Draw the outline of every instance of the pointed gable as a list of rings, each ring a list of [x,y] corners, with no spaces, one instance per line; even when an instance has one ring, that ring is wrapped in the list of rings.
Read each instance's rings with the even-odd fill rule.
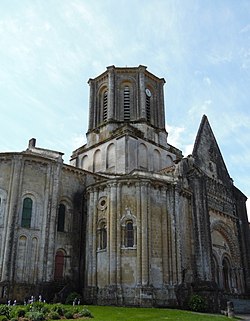
[[[201,123],[196,138],[192,155],[193,155],[196,165],[209,176],[220,180],[225,183],[233,183],[230,177],[225,164],[223,158],[216,140],[206,115],[203,115]]]

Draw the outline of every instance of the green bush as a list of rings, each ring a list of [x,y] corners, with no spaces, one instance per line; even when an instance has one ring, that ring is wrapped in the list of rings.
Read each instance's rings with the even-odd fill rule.
[[[85,308],[81,310],[78,314],[79,317],[84,317],[93,318],[93,316],[89,310]]]
[[[58,304],[53,305],[51,309],[51,311],[56,312],[61,316],[65,315],[64,314],[64,309],[62,304],[58,303]]]
[[[7,317],[4,315],[0,315],[0,321],[8,321]]]
[[[9,321],[18,321],[18,319],[16,318],[11,318],[11,320]]]
[[[12,307],[10,314],[10,318],[14,318],[12,319],[16,318],[16,319],[20,317],[24,317],[27,311],[28,310],[23,307],[13,306],[15,307]]]
[[[205,299],[202,296],[198,295],[192,295],[192,296],[189,301],[189,306],[190,310],[197,312],[205,312],[207,309],[207,303]]]
[[[44,304],[43,308],[42,306],[40,313],[41,311],[44,315],[48,313],[49,313],[50,309],[48,304]]]
[[[81,301],[81,295],[79,293],[75,292],[71,292],[66,299],[65,304],[70,304],[72,305],[74,300],[76,299],[78,300],[80,299]]]
[[[31,311],[33,312],[29,312],[26,314],[28,318],[32,321],[43,321],[45,318],[44,314],[42,312],[34,311],[36,312]]]
[[[48,315],[48,318],[52,320],[56,320],[60,319],[60,317],[59,313],[55,311],[51,311]]]
[[[64,313],[65,318],[68,319],[73,319],[73,313],[70,311],[68,311]]]
[[[5,305],[0,305],[0,316],[6,316],[7,319],[10,319],[10,315],[11,309],[9,306]]]
[[[31,310],[35,312],[40,312],[44,309],[45,305],[45,303],[37,301],[35,301],[31,306]]]

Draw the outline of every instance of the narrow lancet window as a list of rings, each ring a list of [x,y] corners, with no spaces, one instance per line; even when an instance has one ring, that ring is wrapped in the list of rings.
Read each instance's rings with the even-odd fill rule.
[[[134,245],[134,232],[133,223],[132,221],[128,221],[126,222],[125,237],[125,246],[128,247],[133,247]]]
[[[57,231],[62,232],[64,232],[65,226],[65,216],[66,208],[64,204],[60,204],[59,207],[58,214],[58,218]]]
[[[25,198],[23,201],[22,218],[21,222],[21,226],[26,228],[30,228],[31,224],[32,208],[32,199],[28,198]]]

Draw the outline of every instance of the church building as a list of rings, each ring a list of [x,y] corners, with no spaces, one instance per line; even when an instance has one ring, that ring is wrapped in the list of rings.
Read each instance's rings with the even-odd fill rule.
[[[31,295],[42,295],[50,300],[70,289],[80,293],[87,304],[143,306],[182,306],[192,293],[200,293],[216,305],[221,297],[245,297],[250,294],[250,241],[246,205],[247,198],[234,184],[228,172],[218,145],[206,116],[202,118],[191,156],[184,157],[179,149],[169,144],[165,124],[165,113],[163,88],[165,81],[149,72],[145,66],[134,67],[107,67],[106,71],[94,79],[89,79],[89,120],[86,144],[73,151],[69,166],[62,161],[63,153],[37,147],[35,138],[30,139],[27,150],[20,152],[0,153],[0,299],[3,303],[7,298],[21,301]]]

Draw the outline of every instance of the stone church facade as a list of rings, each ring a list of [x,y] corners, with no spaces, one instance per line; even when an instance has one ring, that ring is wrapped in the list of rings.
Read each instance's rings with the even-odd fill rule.
[[[36,147],[35,139],[30,140],[27,150],[20,153],[0,153],[0,299],[13,298],[21,301],[25,296],[42,294],[51,298],[56,293],[61,293],[68,287],[82,293],[85,303],[121,305],[152,306],[175,306],[184,304],[185,296],[198,292],[217,300],[222,296],[248,296],[250,288],[249,234],[245,195],[235,187],[226,167],[207,117],[203,116],[191,156],[183,157],[181,151],[168,143],[165,125],[165,114],[163,88],[165,81],[150,73],[145,66],[120,68],[110,66],[104,73],[90,80],[89,121],[86,144],[73,152],[69,166],[63,163],[62,153]]]

